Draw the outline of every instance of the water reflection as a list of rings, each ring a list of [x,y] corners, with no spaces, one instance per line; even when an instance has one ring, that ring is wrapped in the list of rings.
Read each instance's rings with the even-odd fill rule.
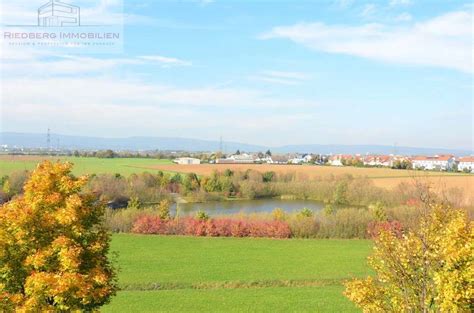
[[[228,201],[221,201],[201,203],[184,203],[179,204],[180,211],[180,215],[191,215],[199,210],[204,211],[210,215],[217,215],[241,213],[250,214],[250,213],[271,212],[276,208],[280,208],[289,213],[301,210],[303,208],[308,208],[314,211],[320,210],[324,207],[324,203],[307,200],[292,200],[270,199],[262,199],[260,200],[250,200]],[[174,205],[172,209],[172,213],[176,213],[176,205]]]

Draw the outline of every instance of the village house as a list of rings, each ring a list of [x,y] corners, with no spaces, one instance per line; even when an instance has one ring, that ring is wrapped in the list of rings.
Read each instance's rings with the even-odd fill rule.
[[[255,162],[259,163],[263,163],[272,164],[273,162],[272,157],[267,155],[268,156],[261,157],[257,157],[255,160]]]
[[[289,160],[289,157],[286,155],[274,155],[270,158],[272,159],[271,164],[288,164]]]
[[[332,166],[344,166],[343,161],[351,160],[355,157],[351,155],[347,155],[339,154],[338,155],[334,155],[329,157],[328,163]]]
[[[328,160],[328,164],[330,164],[332,166],[343,166],[342,161],[342,156],[340,155],[332,155],[334,156],[330,156]]]
[[[363,164],[366,166],[376,166],[391,167],[393,163],[392,157],[388,155],[367,155],[363,160]]]
[[[412,159],[412,163],[413,169],[437,170],[443,170],[441,171],[451,170],[455,164],[455,160],[454,156],[450,155],[437,155],[435,156],[417,156]]]
[[[304,163],[309,163],[313,160],[313,156],[311,154],[307,154],[303,156]]]
[[[309,163],[313,160],[313,156],[310,154],[301,154],[303,155],[290,156],[290,158],[288,162],[291,164],[298,164]]]
[[[253,156],[249,154],[245,153],[241,154],[238,154],[232,155],[224,159],[217,159],[216,162],[218,164],[251,164],[255,163],[255,160]]]
[[[200,159],[187,157],[183,157],[181,158],[177,158],[172,162],[182,165],[196,165],[201,163]]]
[[[461,157],[459,160],[458,167],[458,171],[474,173],[474,156],[468,156],[466,157]]]

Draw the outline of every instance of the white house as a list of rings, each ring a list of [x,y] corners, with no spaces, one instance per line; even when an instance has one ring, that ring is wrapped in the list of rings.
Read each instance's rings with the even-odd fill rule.
[[[200,159],[187,157],[183,157],[181,158],[177,158],[172,162],[182,165],[196,165],[201,163]]]
[[[366,156],[363,160],[364,165],[369,166],[379,166],[390,167],[392,164],[392,157],[387,155],[368,155],[370,156]]]
[[[445,171],[453,168],[455,162],[455,158],[451,155],[438,155],[434,156],[420,156],[412,158],[412,164],[414,169],[437,170],[441,170]]]
[[[338,155],[334,155],[329,157],[328,163],[333,166],[342,166],[344,165],[342,161],[344,160],[348,161],[346,160],[358,159],[359,157],[358,155],[354,156],[350,155],[346,155],[340,154]]]
[[[272,157],[270,156],[265,156],[261,158],[256,157],[255,162],[262,163],[272,164],[273,162]]]
[[[221,164],[251,164],[255,163],[254,157],[252,155],[245,153],[242,154],[238,154],[232,155],[227,158],[223,159],[218,159],[217,158],[216,163]]]
[[[337,155],[329,157],[328,162],[331,166],[343,166],[342,161],[342,157],[340,155]]]
[[[289,159],[288,155],[272,155],[271,160],[271,164],[288,164],[289,160]]]
[[[458,167],[458,171],[468,171],[472,173],[474,173],[474,156],[469,156],[467,157],[461,157],[459,160]]]
[[[302,156],[300,155],[298,155],[288,160],[288,163],[293,164],[299,164],[306,163],[306,159]]]
[[[313,156],[310,154],[306,154],[303,158],[305,163],[308,163],[312,161],[313,160]]]
[[[235,160],[236,163],[246,164],[250,164],[255,162],[254,158],[252,155],[245,153],[242,154],[234,155],[233,154],[230,158]]]

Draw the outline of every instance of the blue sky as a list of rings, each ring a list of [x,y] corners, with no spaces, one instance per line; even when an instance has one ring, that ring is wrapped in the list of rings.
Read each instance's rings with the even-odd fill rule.
[[[125,36],[123,53],[87,54],[77,51],[9,51],[4,46],[2,60],[2,131],[43,133],[49,126],[55,133],[113,137],[141,135],[186,137],[217,140],[222,135],[224,140],[268,145],[303,144],[375,144],[473,149],[473,98],[472,29],[473,7],[466,1],[426,1],[406,0],[360,1],[343,0],[333,1],[126,1],[123,8],[118,0],[73,1],[84,9],[83,20],[98,18],[123,20]],[[2,1],[3,25],[35,17],[25,14],[34,1],[20,1],[12,5]]]

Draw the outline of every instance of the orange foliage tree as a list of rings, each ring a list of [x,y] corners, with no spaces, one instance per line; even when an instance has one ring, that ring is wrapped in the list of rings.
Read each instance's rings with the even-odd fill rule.
[[[0,210],[0,312],[47,312],[70,311],[93,311],[107,302],[116,291],[116,277],[114,269],[107,257],[109,248],[110,236],[102,225],[104,207],[91,196],[81,193],[81,189],[87,181],[87,177],[75,178],[71,173],[72,163],[52,163],[46,161],[39,165],[25,185],[24,194],[3,205]]]

